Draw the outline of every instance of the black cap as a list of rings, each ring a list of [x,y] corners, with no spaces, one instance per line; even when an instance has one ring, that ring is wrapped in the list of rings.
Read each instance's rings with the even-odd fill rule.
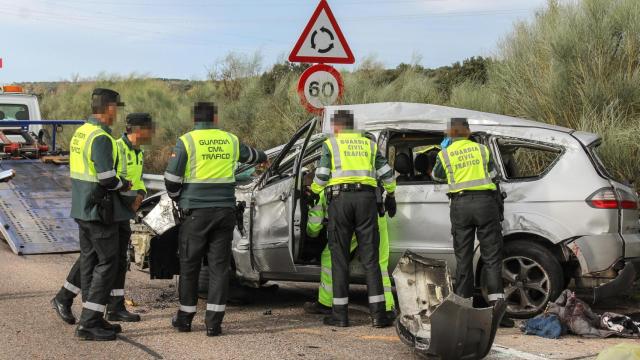
[[[462,126],[466,128],[469,128],[468,118],[450,118],[448,125],[450,127],[458,126]]]
[[[125,103],[120,100],[120,94],[114,90],[103,88],[95,88],[92,94],[92,104],[99,106],[105,106],[109,104],[114,103],[118,106],[125,106]]]
[[[132,126],[151,127],[152,125],[152,118],[150,114],[148,113],[131,113],[126,116],[126,123],[128,126]]]

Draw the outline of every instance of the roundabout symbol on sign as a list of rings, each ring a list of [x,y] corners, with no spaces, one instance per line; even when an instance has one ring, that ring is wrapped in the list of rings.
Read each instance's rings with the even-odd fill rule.
[[[308,68],[302,75],[298,84],[298,93],[302,103],[309,112],[316,113],[320,113],[325,106],[333,105],[342,98],[344,86],[340,73],[334,68],[328,65],[320,64]]]

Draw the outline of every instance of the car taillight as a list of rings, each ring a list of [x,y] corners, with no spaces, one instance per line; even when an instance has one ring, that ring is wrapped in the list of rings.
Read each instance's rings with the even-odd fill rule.
[[[637,200],[634,195],[623,190],[616,191],[612,188],[603,188],[592,194],[586,201],[589,206],[600,209],[638,209],[638,204]]]
[[[638,209],[638,200],[636,195],[627,191],[623,190],[618,190],[618,193],[620,205],[621,209],[629,209],[633,210]]]
[[[604,188],[599,190],[593,194],[586,200],[588,205],[594,208],[603,209],[618,209],[618,200],[614,191],[612,188]]]

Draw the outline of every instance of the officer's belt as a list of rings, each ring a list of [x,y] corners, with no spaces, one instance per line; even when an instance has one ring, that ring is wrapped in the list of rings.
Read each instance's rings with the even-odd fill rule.
[[[461,197],[477,195],[482,195],[493,196],[497,193],[496,192],[495,190],[465,190],[455,193],[448,193],[448,196],[452,199],[458,198]]]
[[[353,192],[364,191],[375,192],[376,188],[372,186],[359,183],[350,183],[346,184],[338,184],[330,186],[330,187],[332,191],[347,192]]]

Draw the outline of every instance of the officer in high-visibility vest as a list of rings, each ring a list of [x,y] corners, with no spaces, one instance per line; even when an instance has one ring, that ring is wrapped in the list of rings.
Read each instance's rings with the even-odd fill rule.
[[[218,128],[217,109],[213,103],[200,102],[195,104],[193,111],[195,126],[193,130],[180,137],[171,156],[165,175],[165,183],[169,196],[178,202],[183,216],[179,234],[179,246],[180,268],[179,291],[180,308],[172,320],[172,324],[178,331],[185,332],[191,331],[191,323],[197,309],[198,278],[203,257],[208,256],[209,284],[205,321],[208,336],[220,335],[227,299],[233,230],[236,224],[235,176],[234,171],[238,162],[255,164],[267,161],[266,153],[240,143],[235,135]]]
[[[119,246],[119,231],[118,222],[129,220],[131,212],[116,192],[127,192],[131,186],[130,182],[117,174],[117,146],[109,127],[116,121],[118,106],[124,106],[117,92],[107,89],[95,89],[92,95],[92,115],[85,124],[76,130],[70,142],[70,171],[72,186],[72,202],[71,215],[79,225],[80,255],[80,271],[83,307],[76,333],[79,338],[87,340],[115,340],[116,334],[121,328],[107,322],[103,317],[108,299],[117,273]],[[63,304],[54,299],[53,304],[58,312],[62,309],[70,311],[70,304]],[[80,290],[75,286],[64,287],[77,294]]]
[[[373,327],[387,327],[391,322],[385,312],[385,299],[381,270],[379,264],[379,234],[378,229],[376,196],[377,178],[381,179],[387,194],[384,204],[389,211],[395,213],[396,205],[394,195],[396,184],[393,171],[382,154],[378,151],[377,144],[362,134],[354,131],[354,115],[348,111],[338,111],[332,117],[331,122],[334,135],[324,142],[319,166],[311,188],[313,193],[318,194],[325,189],[328,202],[328,233],[332,267],[333,296],[332,315],[323,319],[326,325],[345,327],[349,326],[348,314],[349,262],[352,237],[355,231],[361,261],[365,269],[370,311]]]
[[[447,127],[448,138],[444,141],[433,171],[433,179],[449,183],[450,211],[454,249],[456,260],[456,282],[454,292],[463,298],[472,298],[475,286],[473,265],[474,249],[474,242],[477,235],[480,246],[481,258],[487,281],[488,299],[491,304],[505,299],[503,287],[502,273],[503,247],[500,206],[496,185],[493,179],[495,175],[489,149],[485,146],[469,140],[470,130],[467,118],[451,118]],[[505,318],[503,324],[508,325],[509,320]]]
[[[143,151],[139,146],[149,144],[153,134],[153,129],[151,115],[144,113],[135,113],[127,115],[127,132],[115,142],[118,150],[117,175],[131,183],[131,187],[129,191],[119,193],[122,201],[126,208],[120,209],[129,215],[127,220],[118,222],[118,236],[119,244],[117,274],[110,293],[109,302],[107,306],[107,321],[118,321],[133,322],[140,321],[140,316],[126,310],[124,299],[124,289],[126,274],[128,267],[127,251],[130,240],[131,232],[129,219],[133,219],[140,205],[146,194],[146,188],[142,180],[143,164]],[[65,282],[52,302],[59,316],[67,323],[74,324],[76,319],[71,310],[72,302],[81,290],[81,264],[79,258],[70,271]],[[114,323],[113,328],[117,332],[121,331],[121,327]]]
[[[306,313],[330,315],[332,310],[332,277],[331,254],[327,245],[321,253],[321,273],[320,284],[318,294],[318,301],[310,302],[306,302],[303,307]],[[387,227],[387,221],[386,216],[378,216],[378,225],[380,237],[379,252],[379,262],[382,275],[382,279],[384,290],[386,312],[390,318],[394,318],[395,302],[393,295],[391,280],[388,272],[389,254],[389,241]],[[314,238],[318,237],[323,227],[323,221],[327,216],[327,208],[328,206],[324,192],[320,192],[318,203],[309,210],[308,215],[308,219],[306,231],[308,236]],[[353,253],[356,249],[358,245],[355,235],[351,240],[350,247],[350,252]]]
[[[131,190],[121,193],[125,206],[131,210],[130,219],[134,218],[137,211],[146,195],[146,188],[142,178],[144,163],[144,153],[140,146],[150,144],[154,130],[151,116],[147,113],[132,113],[127,115],[126,122],[126,132],[116,142],[119,154],[118,173],[131,182]],[[129,261],[127,254],[131,239],[131,233],[130,220],[119,222],[120,234],[120,245],[118,273],[111,294],[110,302],[107,308],[107,320],[114,321],[136,322],[140,320],[140,315],[129,312],[125,307],[124,294],[126,273],[128,269]]]

